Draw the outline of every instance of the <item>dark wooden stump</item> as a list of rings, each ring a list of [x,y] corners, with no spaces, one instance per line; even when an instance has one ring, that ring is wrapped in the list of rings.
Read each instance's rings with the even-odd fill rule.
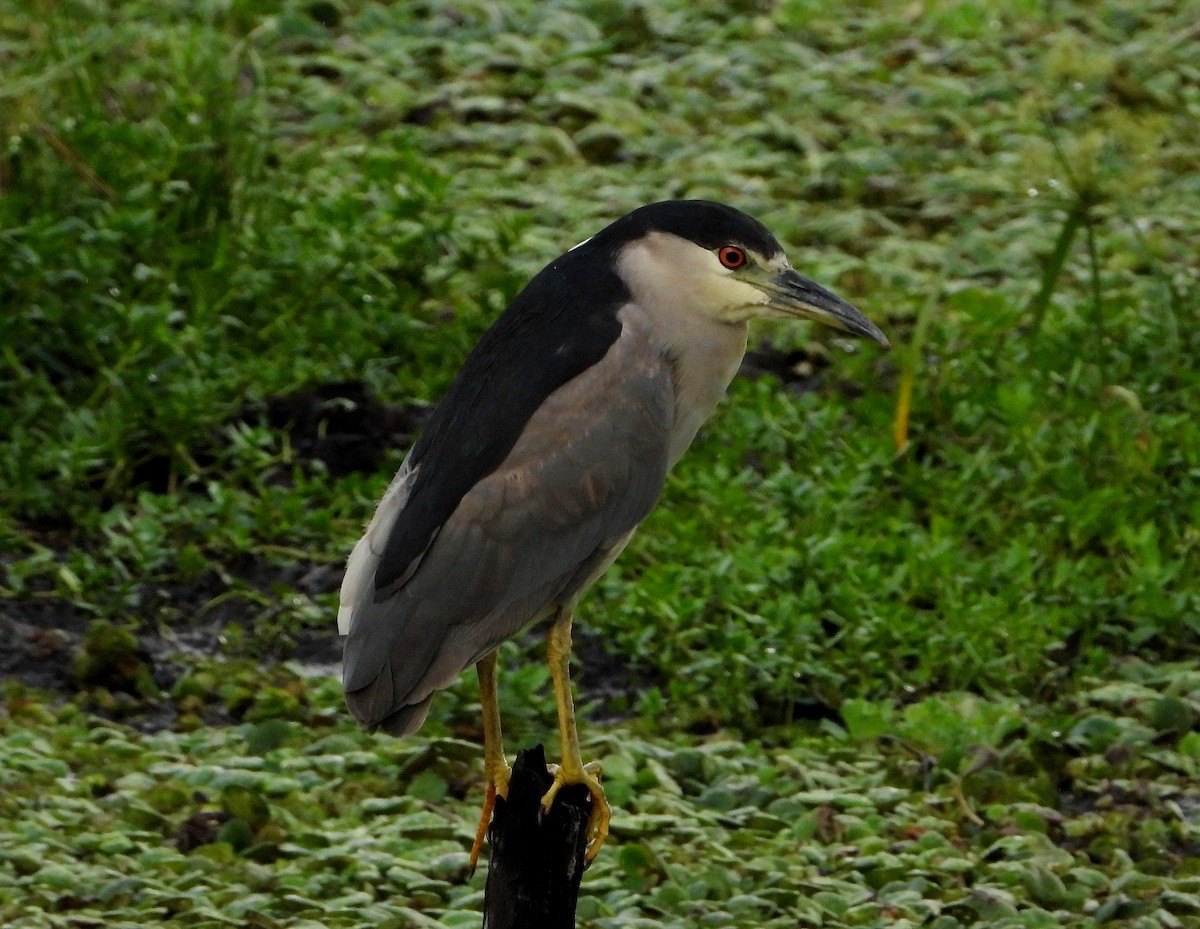
[[[553,781],[547,769],[542,745],[519,751],[512,771],[507,800],[498,797],[488,835],[490,854],[484,901],[483,929],[574,929],[577,900],[584,867],[591,799],[586,787],[576,786],[562,789],[549,813],[542,816],[540,800]]]

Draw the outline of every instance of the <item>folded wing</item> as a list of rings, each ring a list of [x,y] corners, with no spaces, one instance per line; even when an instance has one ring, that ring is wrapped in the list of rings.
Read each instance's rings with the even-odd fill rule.
[[[435,532],[426,549],[406,564],[381,566],[394,533],[403,532],[419,465],[404,464],[351,557],[342,591],[339,624],[347,634],[343,684],[351,711],[365,726],[400,733],[415,731],[423,720],[432,694],[520,629],[576,597],[614,558],[659,498],[668,466],[668,439],[675,404],[670,363],[638,340],[645,336],[626,326],[603,359],[556,389],[534,413],[500,466],[476,482]],[[388,584],[376,587],[376,574],[387,575]]]

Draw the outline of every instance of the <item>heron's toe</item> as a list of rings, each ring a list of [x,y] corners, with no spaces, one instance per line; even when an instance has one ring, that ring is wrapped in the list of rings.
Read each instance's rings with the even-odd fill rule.
[[[547,765],[555,780],[541,800],[543,815],[549,812],[559,791],[564,787],[581,784],[588,788],[592,801],[588,825],[588,844],[585,857],[589,863],[595,858],[608,836],[612,810],[599,779],[602,772],[602,762],[596,761],[575,768],[565,765]]]

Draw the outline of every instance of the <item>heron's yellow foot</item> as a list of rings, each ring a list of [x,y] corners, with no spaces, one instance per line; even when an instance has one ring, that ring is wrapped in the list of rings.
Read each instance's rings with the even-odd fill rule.
[[[474,874],[479,854],[491,820],[497,796],[507,799],[511,770],[505,758],[501,755],[497,762],[490,759],[485,763],[485,775],[487,779],[486,793],[480,820],[470,854],[469,863],[470,874]]]
[[[602,768],[600,762],[570,765],[569,759],[564,759],[563,765],[548,765],[555,780],[541,800],[543,814],[549,812],[558,793],[563,787],[581,784],[588,788],[592,802],[588,825],[588,843],[584,858],[589,863],[596,857],[608,835],[611,816],[611,809],[599,780]]]

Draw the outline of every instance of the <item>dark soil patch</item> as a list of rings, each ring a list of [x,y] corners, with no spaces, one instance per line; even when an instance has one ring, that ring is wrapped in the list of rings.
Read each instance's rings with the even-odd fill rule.
[[[197,664],[211,658],[251,658],[271,664],[291,660],[324,669],[340,664],[341,648],[331,614],[321,626],[297,624],[294,617],[283,617],[295,592],[315,596],[335,591],[341,582],[341,566],[306,563],[281,564],[247,555],[228,563],[212,565],[191,582],[147,583],[126,624],[113,626],[67,600],[43,595],[0,602],[0,676],[31,686],[68,695],[86,694],[99,700],[94,710],[151,729],[172,725],[179,713],[169,700],[149,692],[169,693],[179,679]],[[228,722],[227,714],[218,708],[203,713],[207,722]]]
[[[131,619],[139,621],[120,631],[130,639],[127,649],[112,648],[98,657],[92,615],[65,600],[46,597],[10,600],[0,604],[0,632],[6,644],[0,652],[0,675],[31,686],[68,695],[108,692],[90,709],[147,730],[173,726],[181,713],[171,700],[158,696],[151,699],[140,689],[148,679],[165,695],[195,666],[213,658],[250,659],[271,665],[291,660],[323,673],[338,673],[343,644],[334,627],[332,613],[321,626],[284,623],[290,631],[264,638],[262,628],[284,609],[293,591],[316,597],[339,589],[343,566],[305,563],[281,564],[247,555],[228,563],[210,566],[193,581],[148,584]],[[577,679],[582,702],[592,703],[593,719],[608,721],[631,717],[644,690],[666,684],[660,675],[611,650],[598,633],[577,628],[573,648],[581,663]],[[214,704],[205,707],[201,715],[210,724],[237,722],[237,716]]]
[[[813,342],[803,348],[784,351],[775,347],[770,341],[762,341],[758,346],[747,351],[738,372],[738,376],[753,380],[768,375],[778,379],[789,393],[797,395],[813,392],[830,391],[850,399],[861,397],[865,388],[860,382],[846,378],[833,378],[833,361],[828,350],[822,342]],[[885,384],[891,379],[892,365],[886,357],[880,360],[881,372],[879,383]]]
[[[768,374],[780,380],[790,392],[801,394],[821,389],[825,380],[825,373],[830,366],[830,360],[822,348],[814,346],[788,351],[781,351],[768,342],[762,342],[758,347],[747,351],[738,372],[740,376],[754,380]]]
[[[238,417],[247,424],[265,423],[271,428],[288,434],[293,448],[300,459],[321,461],[332,475],[338,476],[356,472],[374,472],[381,466],[386,452],[394,448],[408,448],[430,410],[420,404],[388,405],[376,399],[362,381],[352,380],[316,385],[290,394],[270,397],[261,403],[245,406]]]
[[[633,660],[627,655],[613,651],[608,643],[598,632],[576,627],[573,633],[573,652],[580,661],[578,673],[574,674],[582,700],[594,704],[590,717],[597,722],[617,721],[635,715],[638,699],[644,692],[653,687],[666,688],[666,680],[660,673]]]
[[[49,598],[31,598],[24,600],[8,600],[0,603],[0,638],[3,642],[0,652],[0,676],[19,680],[31,686],[51,690],[73,689],[73,666],[75,650],[91,620],[88,614],[65,601]]]

